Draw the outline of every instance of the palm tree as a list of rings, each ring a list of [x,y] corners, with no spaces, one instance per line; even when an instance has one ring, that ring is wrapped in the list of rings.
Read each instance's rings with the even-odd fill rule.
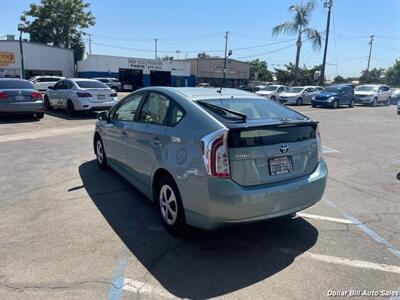
[[[302,44],[302,37],[304,36],[306,39],[311,41],[314,49],[316,50],[321,48],[321,36],[319,32],[315,29],[308,27],[310,20],[312,10],[315,8],[315,2],[312,0],[310,0],[307,4],[293,5],[289,7],[289,11],[294,12],[294,16],[292,20],[286,22],[276,26],[272,30],[273,37],[283,33],[288,33],[297,34],[297,38],[296,47],[297,47],[296,60],[294,75],[294,85],[298,84],[297,83],[298,75],[298,68],[300,56],[300,52]]]

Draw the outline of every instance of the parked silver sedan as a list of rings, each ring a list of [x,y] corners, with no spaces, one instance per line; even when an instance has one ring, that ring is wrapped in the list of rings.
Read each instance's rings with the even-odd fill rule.
[[[106,110],[113,106],[118,100],[117,93],[104,84],[96,80],[79,78],[63,79],[56,83],[53,87],[49,87],[44,96],[44,103],[47,110],[50,110],[54,108],[61,108],[66,110],[68,115],[72,116],[77,111],[97,111]]]
[[[279,99],[280,94],[284,92],[288,87],[284,85],[270,85],[256,92],[257,95],[268,98],[274,100]]]
[[[280,103],[289,104],[301,105],[306,104],[311,104],[312,97],[316,96],[320,91],[316,88],[312,86],[304,86],[302,87],[292,87],[288,89],[280,95],[279,99]]]
[[[30,114],[34,115],[38,119],[42,119],[44,116],[44,111],[42,94],[36,90],[31,82],[26,80],[20,79],[4,78],[0,78],[0,115],[7,114]]]
[[[324,193],[327,177],[327,167],[322,154],[318,123],[309,118],[271,100],[243,91],[234,89],[149,87],[137,91],[125,97],[109,111],[99,113],[93,141],[98,164],[103,168],[109,166],[131,183],[148,197],[157,203],[159,214],[166,229],[172,233],[180,233],[185,230],[187,224],[205,229],[209,229],[229,224],[251,222],[291,215],[318,202]]]

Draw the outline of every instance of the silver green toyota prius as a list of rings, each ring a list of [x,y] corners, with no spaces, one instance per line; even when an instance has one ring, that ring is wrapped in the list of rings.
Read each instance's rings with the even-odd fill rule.
[[[243,91],[234,89],[150,87],[133,92],[124,98],[108,111],[99,114],[94,136],[94,150],[100,167],[105,168],[109,166],[156,203],[164,226],[170,233],[181,233],[188,225],[209,229],[229,224],[251,222],[291,215],[318,202],[323,195],[327,179],[327,166],[322,154],[318,123],[295,111],[268,99]]]

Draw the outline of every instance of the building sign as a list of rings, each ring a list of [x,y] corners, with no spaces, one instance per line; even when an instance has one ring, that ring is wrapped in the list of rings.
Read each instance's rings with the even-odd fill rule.
[[[148,59],[143,59],[129,58],[128,60],[128,64],[129,68],[148,71],[152,70],[161,71],[162,69],[162,61],[158,60]]]
[[[14,53],[10,52],[0,52],[0,66],[7,66],[11,64],[15,64],[15,57]]]

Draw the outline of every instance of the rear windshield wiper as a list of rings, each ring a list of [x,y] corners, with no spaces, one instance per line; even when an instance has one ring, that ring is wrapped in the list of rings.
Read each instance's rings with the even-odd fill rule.
[[[229,118],[226,114],[228,113],[240,118],[241,120],[245,120],[247,119],[247,115],[244,114],[224,107],[208,103],[209,102],[197,101],[199,104],[208,108],[214,112],[222,116],[222,117]]]

